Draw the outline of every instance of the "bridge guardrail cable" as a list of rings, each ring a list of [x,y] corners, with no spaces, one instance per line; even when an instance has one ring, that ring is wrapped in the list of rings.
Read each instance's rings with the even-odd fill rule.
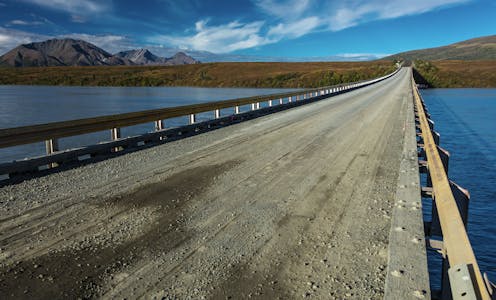
[[[438,150],[426,113],[422,100],[413,77],[411,79],[412,83],[413,93],[418,115],[425,154],[427,158],[427,167],[430,174],[432,185],[432,191],[441,227],[443,239],[443,252],[446,254],[450,267],[449,273],[450,283],[453,278],[456,282],[451,282],[451,288],[453,299],[470,299],[470,292],[465,289],[467,284],[472,285],[475,292],[475,298],[487,300],[491,299],[489,292],[480,270],[468,237],[467,232],[454,196],[451,187],[449,179]],[[457,272],[465,275],[457,277]]]

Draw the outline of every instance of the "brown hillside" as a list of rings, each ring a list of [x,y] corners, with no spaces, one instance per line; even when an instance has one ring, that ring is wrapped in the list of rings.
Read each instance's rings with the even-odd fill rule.
[[[215,87],[268,87],[291,88],[322,86],[367,79],[384,75],[393,71],[395,67],[391,61],[375,61],[373,62],[323,62],[301,63],[214,63],[177,66],[128,66],[106,67],[95,66],[87,67],[49,67],[27,68],[0,68],[0,84],[55,85],[113,86],[192,86]]]
[[[432,87],[444,88],[467,87],[480,87],[487,88],[489,87],[496,88],[496,60],[490,60],[488,61],[432,61],[434,62],[418,61],[415,62],[415,68],[425,79]]]
[[[481,37],[468,40],[441,47],[410,51],[397,54],[385,58],[383,59],[402,60],[415,60],[419,59],[424,60],[489,60],[496,59],[496,35]]]

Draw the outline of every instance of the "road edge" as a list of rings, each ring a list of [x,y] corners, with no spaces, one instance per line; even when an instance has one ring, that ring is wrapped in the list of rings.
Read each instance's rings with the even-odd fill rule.
[[[427,257],[425,243],[420,185],[420,179],[418,165],[417,147],[412,89],[405,100],[407,108],[404,129],[404,143],[393,210],[389,237],[388,260],[384,299],[430,299],[429,275],[427,265]]]

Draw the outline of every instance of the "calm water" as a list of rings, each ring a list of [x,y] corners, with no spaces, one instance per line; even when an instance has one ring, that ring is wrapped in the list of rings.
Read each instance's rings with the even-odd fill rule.
[[[254,89],[220,88],[159,87],[62,87],[40,86],[0,86],[0,128],[6,128],[105,115],[183,105],[222,100],[265,94],[271,94],[290,91],[292,89]],[[44,154],[44,143],[39,143],[4,149],[0,149],[0,163]],[[59,139],[61,149],[87,145],[110,139],[110,133],[106,131],[70,138]],[[122,137],[153,131],[153,123],[146,124],[123,128]],[[181,117],[165,121],[167,127],[177,126],[187,124],[187,117]],[[213,118],[213,113],[206,113],[198,115],[199,121]],[[232,109],[221,110],[222,115],[233,114]],[[240,111],[246,111],[250,107],[244,106]],[[263,108],[267,103],[260,103]]]
[[[496,214],[496,89],[431,89],[421,91],[423,97],[435,123],[435,129],[441,134],[440,145],[450,152],[449,173],[449,178],[470,191],[471,198],[469,210],[468,233],[481,270],[488,273],[490,280],[496,283],[496,223],[494,218]],[[439,281],[433,280],[433,286],[439,285]]]

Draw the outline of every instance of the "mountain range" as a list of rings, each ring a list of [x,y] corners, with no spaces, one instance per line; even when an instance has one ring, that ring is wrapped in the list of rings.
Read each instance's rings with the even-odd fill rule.
[[[195,64],[201,62],[289,62],[304,61],[308,62],[327,61],[362,61],[379,59],[377,56],[366,54],[358,54],[351,56],[306,57],[298,58],[255,56],[232,54],[218,54],[205,51],[189,51],[173,48],[151,47],[152,51],[157,52],[168,57],[157,56],[147,49],[140,49],[124,51],[112,54],[90,43],[81,40],[69,39],[53,39],[42,42],[38,42],[20,45],[0,57],[0,66],[13,66],[17,67],[32,66],[96,66],[133,65],[172,65]],[[492,60],[496,59],[496,34],[472,39],[445,46],[404,52],[380,58],[384,60]]]
[[[487,36],[471,39],[440,47],[409,51],[385,57],[382,59],[401,60],[413,60],[417,59],[424,60],[492,60],[496,59],[496,35]]]
[[[156,56],[146,49],[124,51],[113,55],[102,49],[92,44],[82,40],[68,39],[52,39],[47,41],[25,44],[21,45],[0,56],[0,66],[25,67],[52,66],[105,66],[128,65],[174,65],[195,64],[200,62],[182,52],[179,52],[168,58]]]

